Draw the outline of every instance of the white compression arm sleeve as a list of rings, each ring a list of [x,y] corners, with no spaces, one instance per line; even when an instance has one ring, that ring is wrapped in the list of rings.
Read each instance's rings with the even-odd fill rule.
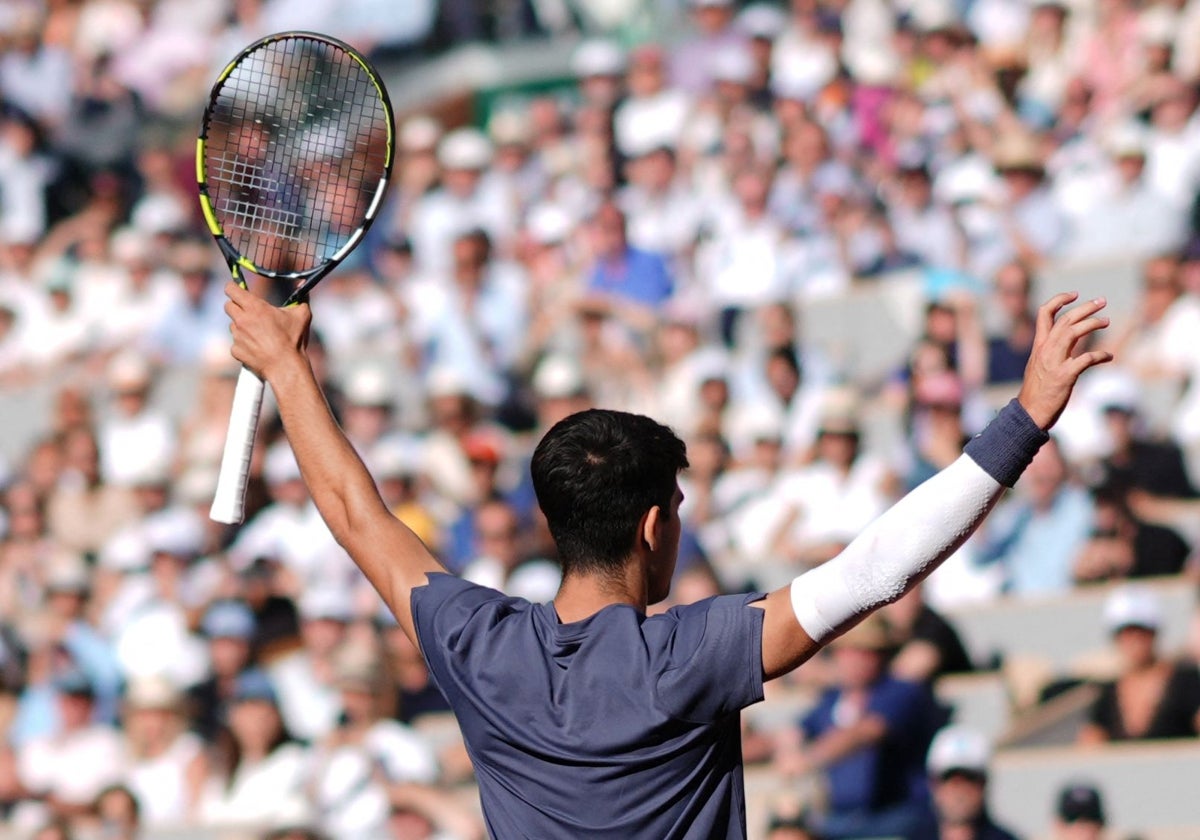
[[[901,596],[917,580],[952,553],[977,527],[1005,488],[967,456],[963,455],[948,467],[919,486],[871,524],[835,558],[796,578],[791,585],[791,604],[802,627],[811,638],[819,642],[830,638],[841,625]]]
[[[790,600],[800,625],[815,642],[825,641],[854,619],[897,599],[951,554],[972,534],[1008,485],[1012,485],[1046,438],[1014,400],[986,430],[968,445],[966,454],[909,493],[870,525],[838,556],[793,580]]]

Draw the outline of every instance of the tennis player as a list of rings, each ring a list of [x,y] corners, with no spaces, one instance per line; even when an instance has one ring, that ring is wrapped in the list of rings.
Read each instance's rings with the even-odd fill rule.
[[[795,668],[867,614],[904,594],[968,537],[1045,442],[1082,371],[1112,358],[1105,352],[1076,350],[1082,339],[1106,325],[1101,298],[1066,309],[1077,295],[1060,293],[1039,309],[1034,347],[1018,397],[1005,406],[958,460],[903,498],[836,557],[774,592],[720,596],[647,618],[645,608],[667,596],[680,537],[678,473],[688,465],[683,444],[670,430],[646,417],[597,409],[569,416],[549,430],[534,452],[531,477],[564,566],[562,586],[552,604],[534,604],[449,576],[417,537],[387,511],[372,479],[332,417],[304,353],[311,318],[307,305],[279,310],[231,283],[226,289],[235,357],[270,383],[305,482],[329,527],[422,650],[433,675],[456,713],[475,767],[488,832],[496,838],[745,838],[746,828],[738,711],[763,698],[763,683]]]

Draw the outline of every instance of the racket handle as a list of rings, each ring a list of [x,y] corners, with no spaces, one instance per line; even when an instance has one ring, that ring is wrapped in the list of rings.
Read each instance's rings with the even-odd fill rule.
[[[210,519],[227,524],[235,524],[243,522],[245,497],[255,436],[265,388],[264,382],[250,370],[243,368],[239,376],[233,401],[227,435],[214,498],[210,511]]]

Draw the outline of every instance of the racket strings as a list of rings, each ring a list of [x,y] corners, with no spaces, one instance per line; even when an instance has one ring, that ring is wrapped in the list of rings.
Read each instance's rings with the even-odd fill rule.
[[[387,171],[388,113],[369,74],[353,57],[332,45],[298,36],[272,41],[243,57],[226,78],[211,106],[204,165],[215,212],[230,244],[255,265],[276,272],[305,271],[321,265],[345,246],[360,227],[373,194]]]

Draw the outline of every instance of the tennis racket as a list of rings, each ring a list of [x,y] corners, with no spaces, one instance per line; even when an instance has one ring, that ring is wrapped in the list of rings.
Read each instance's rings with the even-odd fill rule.
[[[236,282],[245,287],[248,272],[290,288],[284,306],[304,301],[311,289],[357,246],[381,208],[391,170],[394,142],[393,114],[385,86],[372,66],[354,48],[327,36],[306,32],[287,32],[268,36],[245,48],[219,75],[204,113],[197,144],[197,174],[200,205],[209,228]],[[255,434],[264,391],[262,379],[243,368],[237,386],[210,518],[228,524],[241,522]]]

